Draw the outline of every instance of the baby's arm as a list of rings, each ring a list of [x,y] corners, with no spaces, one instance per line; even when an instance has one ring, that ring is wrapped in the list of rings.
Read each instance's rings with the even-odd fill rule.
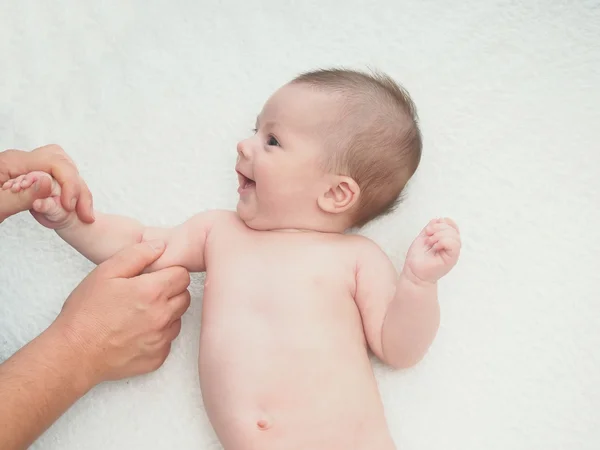
[[[64,210],[60,201],[60,186],[52,179],[53,185],[51,194],[48,198],[36,200],[33,205],[32,214],[42,225],[55,230],[60,237],[93,263],[99,264],[123,248],[138,242],[159,239],[166,243],[166,249],[162,256],[146,270],[151,271],[170,266],[177,265],[185,267],[189,272],[200,272],[205,270],[204,257],[204,245],[211,226],[219,213],[215,210],[196,215],[180,225],[172,228],[147,227],[134,219],[122,216],[106,214],[96,212],[96,219],[91,225],[80,221],[76,214]],[[20,185],[27,186],[41,177],[50,177],[44,172],[32,172],[18,180]]]
[[[99,264],[123,248],[138,242],[158,239],[166,242],[166,249],[162,256],[146,270],[151,271],[175,265],[181,266],[192,272],[205,272],[204,253],[205,241],[216,214],[212,211],[197,214],[181,224],[171,228],[147,227],[134,219],[122,216],[106,214],[96,212],[96,221],[89,225],[76,218],[65,227],[56,229],[57,234],[66,242],[95,264]]]
[[[374,353],[384,362],[395,368],[405,368],[413,366],[423,358],[431,345],[437,333],[440,320],[440,313],[437,292],[437,281],[449,271],[456,263],[460,248],[460,241],[458,230],[453,222],[449,221],[432,221],[414,241],[409,251],[402,272],[398,275],[392,263],[382,250],[372,243],[366,245],[359,259],[357,271],[357,288],[355,299],[361,313],[367,341]]]

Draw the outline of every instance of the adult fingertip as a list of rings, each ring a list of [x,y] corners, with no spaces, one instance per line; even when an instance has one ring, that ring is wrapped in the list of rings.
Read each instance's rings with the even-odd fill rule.
[[[95,216],[93,206],[91,202],[85,203],[81,199],[77,206],[78,215],[83,222],[90,224],[95,221]]]
[[[64,184],[64,188],[68,193],[67,200],[68,198],[68,210],[72,212],[75,211],[79,201],[83,199],[81,189],[78,183],[74,181],[69,181]]]
[[[61,196],[61,202],[64,209],[70,212],[74,211],[74,207],[71,206],[73,202],[73,199],[75,199],[75,205],[76,203],[76,197],[73,193],[72,190],[69,185],[65,185],[60,188],[62,189]]]

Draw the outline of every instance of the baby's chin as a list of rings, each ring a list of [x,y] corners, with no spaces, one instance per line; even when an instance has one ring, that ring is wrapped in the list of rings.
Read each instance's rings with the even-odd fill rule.
[[[274,229],[275,225],[269,218],[256,212],[257,211],[252,211],[250,206],[245,204],[241,199],[237,204],[236,211],[239,218],[247,227],[256,231],[269,231]]]
[[[236,209],[237,214],[239,218],[244,224],[250,228],[254,229],[253,224],[256,220],[255,219],[256,214],[254,214],[249,210],[249,206],[247,205],[240,199],[237,204]]]

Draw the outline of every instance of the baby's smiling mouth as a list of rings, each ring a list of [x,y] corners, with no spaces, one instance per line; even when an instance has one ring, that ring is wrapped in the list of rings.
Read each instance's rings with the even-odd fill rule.
[[[241,189],[245,189],[254,187],[256,183],[255,182],[255,181],[248,177],[242,174],[241,172],[237,171],[238,176],[239,186]]]

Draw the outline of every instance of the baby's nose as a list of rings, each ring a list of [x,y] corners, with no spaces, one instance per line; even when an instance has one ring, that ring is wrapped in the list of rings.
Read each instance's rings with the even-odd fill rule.
[[[237,151],[239,156],[245,158],[249,158],[250,154],[249,144],[246,139],[241,141],[237,143]]]

